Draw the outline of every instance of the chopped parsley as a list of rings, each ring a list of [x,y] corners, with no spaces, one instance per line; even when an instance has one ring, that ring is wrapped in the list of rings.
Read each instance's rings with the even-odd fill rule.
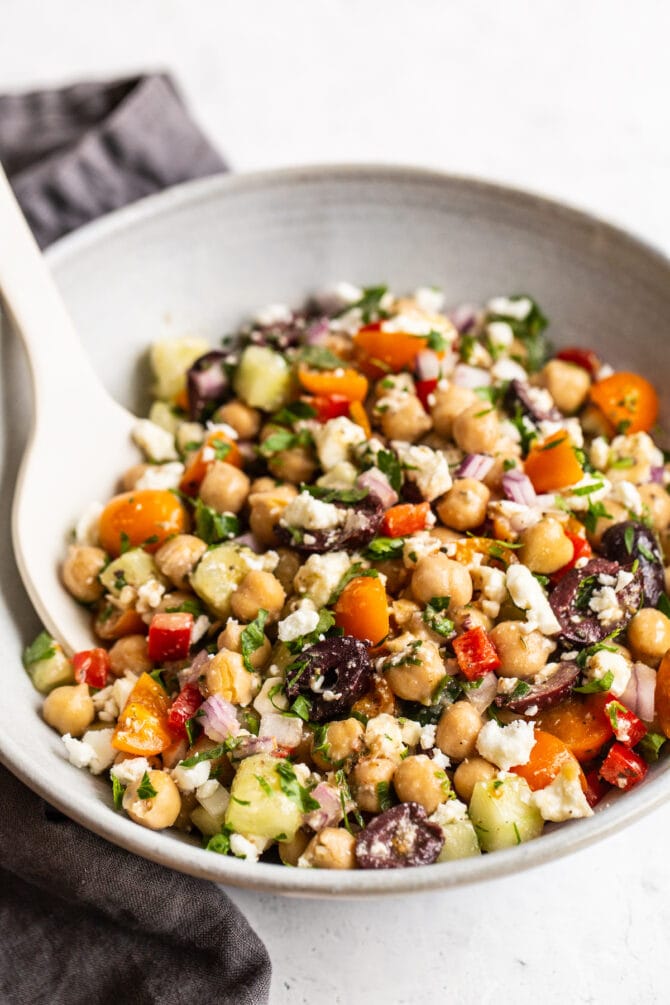
[[[442,352],[447,348],[449,343],[442,333],[432,330],[425,336],[426,340],[427,348],[436,352]]]
[[[208,750],[202,751],[185,760],[180,762],[180,766],[186,768],[190,768],[204,761],[217,759],[232,751],[237,745],[239,741],[234,737],[230,737],[222,743]]]
[[[131,544],[129,536],[125,531],[121,531],[120,536],[120,545],[119,550],[121,555],[125,554],[131,548]]]
[[[221,461],[225,461],[232,449],[232,444],[217,437],[210,440],[208,445],[213,450],[216,460]]]
[[[600,518],[612,519],[612,515],[607,510],[605,506],[602,502],[594,502],[589,499],[587,512],[583,515],[582,520],[587,531],[591,533],[595,532],[597,523]]]
[[[27,669],[36,663],[45,660],[51,659],[56,653],[56,642],[46,631],[42,631],[29,646],[24,649],[22,658],[23,666]]]
[[[624,542],[627,553],[631,555],[635,540],[635,528],[630,524],[626,526],[624,533]]]
[[[290,712],[285,714],[291,714],[301,719],[306,722],[310,720],[311,705],[308,699],[304,695],[299,695],[290,707]]]
[[[662,593],[659,598],[657,604],[657,609],[666,616],[670,618],[670,599],[666,593]]]
[[[336,602],[346,586],[352,580],[356,578],[365,577],[378,578],[379,574],[376,569],[367,569],[359,562],[354,562],[344,574],[335,588],[330,597],[328,602],[331,606]]]
[[[300,784],[297,778],[293,764],[290,761],[282,760],[274,767],[279,779],[280,786],[285,795],[298,805],[304,813],[320,809],[320,803],[309,794],[307,789]]]
[[[215,852],[219,854],[227,855],[230,851],[230,837],[233,832],[231,829],[224,825],[219,833],[214,835],[208,839],[205,845],[206,850]]]
[[[614,672],[610,670],[604,674],[603,678],[591,680],[580,686],[573,687],[573,691],[583,694],[590,694],[604,692],[608,692],[614,680]]]
[[[649,763],[655,763],[659,758],[660,751],[667,739],[664,735],[652,732],[648,732],[636,746],[636,751]]]
[[[289,426],[300,420],[304,420],[312,418],[317,415],[317,411],[310,405],[306,402],[301,400],[296,400],[285,406],[273,415],[270,421],[275,424]]]
[[[311,433],[307,430],[301,430],[298,434],[286,429],[279,429],[272,433],[266,438],[258,449],[258,452],[265,457],[270,457],[277,453],[296,447],[307,447],[313,443]]]
[[[245,668],[251,673],[255,672],[251,661],[251,657],[258,649],[262,647],[265,641],[264,629],[268,616],[268,611],[262,608],[260,608],[255,619],[242,630],[240,637],[240,644],[241,652]]]
[[[507,298],[513,302],[524,300],[530,301],[531,307],[526,317],[520,320],[511,316],[489,312],[485,320],[489,323],[496,321],[504,321],[510,326],[515,336],[524,346],[526,350],[526,368],[531,373],[537,372],[544,364],[550,352],[550,345],[544,333],[549,322],[534,299],[524,294],[515,294]]]
[[[455,629],[454,622],[450,619],[444,616],[442,612],[446,611],[449,607],[450,603],[450,597],[443,596],[439,597],[433,597],[426,606],[422,615],[423,622],[433,631],[441,636],[446,638],[452,636]]]
[[[255,774],[255,778],[266,796],[272,796],[273,790],[271,785],[263,775]]]
[[[196,534],[209,545],[233,538],[239,533],[239,520],[233,513],[221,513],[204,504],[199,497],[195,503],[194,517]]]
[[[331,370],[339,368],[345,365],[342,359],[330,350],[324,346],[314,345],[306,345],[301,348],[296,355],[297,361],[312,369],[321,370]]]
[[[515,701],[524,697],[531,691],[530,685],[525,681],[519,680],[512,691],[508,696],[508,701]]]
[[[113,800],[115,809],[119,811],[122,807],[122,803],[125,787],[120,781],[115,774],[110,774],[112,784]]]
[[[353,503],[358,502],[365,498],[369,495],[369,489],[365,488],[359,488],[339,489],[316,485],[308,485],[303,483],[300,487],[300,492],[306,492],[315,498],[327,503],[341,502],[342,503]]]
[[[405,538],[378,537],[370,541],[364,553],[366,558],[374,561],[378,561],[399,558],[402,554]]]
[[[392,807],[393,803],[390,787],[390,783],[387,781],[379,781],[376,786],[376,792],[381,811],[386,811]]]
[[[319,619],[315,628],[312,632],[287,642],[286,645],[290,653],[295,654],[317,643],[322,635],[326,635],[335,626],[335,619],[333,613],[325,607],[319,610]],[[338,629],[339,635],[342,630]]]
[[[376,455],[375,462],[375,466],[385,475],[394,491],[399,492],[402,486],[403,478],[402,466],[398,458],[394,452],[389,450],[379,450]]]
[[[152,785],[148,772],[145,770],[137,790],[137,793],[140,799],[145,800],[153,798],[158,794],[156,789]]]
[[[348,305],[336,316],[340,316],[347,313],[351,310],[356,309],[360,310],[362,320],[364,324],[370,324],[372,321],[389,318],[388,312],[381,308],[381,301],[389,291],[387,285],[379,285],[377,286],[363,288],[363,292],[361,298],[357,301]]]

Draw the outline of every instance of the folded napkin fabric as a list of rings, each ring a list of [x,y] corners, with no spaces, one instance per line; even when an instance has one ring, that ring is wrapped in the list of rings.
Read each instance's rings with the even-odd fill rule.
[[[181,181],[213,174],[226,169],[226,164],[189,115],[169,77],[161,74],[106,83],[84,83],[54,90],[0,96],[0,158],[24,212],[41,247],[101,215]]]
[[[0,1004],[5,1005],[213,1005],[254,1005],[268,1001],[271,964],[264,946],[230,899],[212,883],[191,878],[131,854],[107,842],[56,812],[0,765]],[[81,84],[59,90],[0,96],[0,156],[27,218],[43,247],[89,220],[177,182],[226,170],[226,165],[190,117],[168,77],[150,76],[104,84]]]

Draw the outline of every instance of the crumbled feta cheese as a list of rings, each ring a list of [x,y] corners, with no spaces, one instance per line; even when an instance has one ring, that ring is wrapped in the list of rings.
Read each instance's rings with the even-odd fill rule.
[[[527,567],[519,564],[509,566],[506,575],[506,585],[512,599],[516,606],[527,612],[526,631],[531,631],[537,628],[545,635],[557,634],[560,630],[560,624],[555,616],[540,584]]]
[[[413,298],[419,309],[430,314],[435,313],[439,313],[443,310],[445,303],[445,296],[442,290],[435,287],[419,287],[414,291]]]
[[[234,856],[253,862],[257,862],[260,856],[260,851],[254,842],[240,834],[234,833],[230,835],[230,849]]]
[[[293,320],[293,313],[288,305],[280,303],[267,305],[255,313],[254,319],[257,323],[263,326],[271,326],[276,324],[289,323]]]
[[[397,719],[389,714],[383,713],[368,720],[365,732],[365,743],[372,756],[388,758],[392,760],[399,760],[405,749],[402,733],[402,729]]]
[[[532,798],[534,804],[546,821],[560,822],[573,818],[587,817],[593,815],[593,811],[589,805],[583,792],[580,782],[578,762],[572,760],[565,763],[556,777],[551,783],[542,789],[535,791]]]
[[[407,479],[415,483],[424,499],[430,502],[446,492],[452,485],[452,481],[447,460],[443,454],[426,446],[417,446],[401,441],[393,441],[391,444],[404,468]]]
[[[415,746],[419,743],[423,728],[420,723],[409,719],[400,720],[402,735],[402,739],[404,744],[409,747]]]
[[[301,606],[278,623],[278,636],[281,641],[286,642],[293,641],[314,631],[318,625],[319,619],[319,615],[315,609],[311,606]]]
[[[449,767],[451,763],[449,757],[443,753],[437,746],[432,752],[432,759],[433,763],[438,769],[445,770]]]
[[[194,645],[202,639],[210,627],[212,622],[210,620],[206,615],[202,614],[196,618],[193,624],[191,634],[191,645]]]
[[[69,762],[74,766],[80,769],[88,767],[94,755],[93,749],[86,743],[81,740],[72,737],[68,731],[61,738],[66,750]]]
[[[619,605],[617,595],[613,586],[605,585],[595,590],[594,590],[589,600],[589,606],[590,610],[597,614],[598,620],[602,623],[608,624],[620,620],[623,616],[623,611]]]
[[[411,315],[407,314],[398,314],[391,318],[382,321],[381,326],[382,331],[390,333],[401,333],[419,336],[427,336],[434,327],[430,320],[418,314]]]
[[[631,664],[621,652],[611,652],[604,649],[596,652],[588,658],[584,675],[586,680],[601,680],[611,672],[613,676],[612,682],[608,689],[615,697],[620,697],[626,689],[630,680],[632,669]]]
[[[82,514],[75,527],[74,537],[77,544],[82,545],[96,546],[99,542],[99,527],[100,517],[104,508],[102,504],[98,502],[92,502]]]
[[[532,301],[526,297],[520,297],[516,299],[511,299],[505,296],[495,296],[488,301],[487,306],[489,313],[519,321],[526,320],[532,309]]]
[[[151,578],[137,588],[137,600],[136,608],[139,614],[147,613],[160,605],[166,587],[154,578]]]
[[[333,529],[343,524],[346,518],[346,512],[330,503],[326,503],[311,496],[308,492],[304,491],[292,500],[285,508],[280,521],[283,526],[289,526],[311,530],[326,530]]]
[[[123,677],[117,678],[111,687],[112,697],[117,709],[117,715],[123,711],[130,695],[137,682],[137,677],[128,670]]]
[[[140,782],[145,772],[151,771],[151,767],[146,757],[129,757],[111,766],[111,774],[115,776],[122,785],[129,785],[136,782]]]
[[[419,743],[422,750],[430,750],[435,745],[435,741],[437,728],[437,724],[427,724],[422,727]]]
[[[514,331],[507,322],[501,321],[489,323],[486,327],[486,332],[491,346],[498,350],[506,350],[511,346],[514,339]]]
[[[73,738],[70,733],[66,733],[62,737],[70,763],[79,768],[87,767],[94,774],[98,774],[110,767],[118,753],[111,743],[113,729],[107,728],[96,730],[90,730],[85,733],[81,740]]]
[[[513,380],[519,380],[523,382],[527,381],[527,374],[523,367],[513,360],[503,357],[495,362],[491,367],[490,374],[493,379],[496,383],[501,383]],[[514,427],[515,431],[518,436],[518,430]]]
[[[639,464],[645,464],[651,467],[664,466],[663,453],[656,445],[651,437],[645,431],[629,435],[620,435],[615,437],[610,444],[610,448],[612,456],[611,460],[616,460],[631,457]]]
[[[180,791],[184,793],[191,793],[205,784],[209,780],[211,762],[204,760],[191,767],[184,767],[182,763],[177,764],[172,770],[172,777]]]
[[[500,607],[507,597],[506,577],[504,571],[488,566],[478,565],[469,568],[475,590],[480,590],[480,602],[482,610],[488,617],[495,619],[499,615]]]
[[[258,694],[253,701],[253,708],[261,715],[270,714],[285,710],[288,708],[289,703],[281,685],[276,678],[271,676],[265,680]]]
[[[135,489],[148,489],[169,490],[178,488],[185,469],[181,462],[175,461],[163,464],[150,466],[135,484]]]
[[[155,423],[148,419],[141,419],[134,426],[131,433],[133,440],[149,460],[155,462],[173,461],[178,459],[174,435]]]
[[[350,460],[353,448],[366,440],[365,433],[361,426],[353,422],[345,416],[340,416],[315,427],[313,434],[320,463],[324,470],[328,471],[343,462]]]
[[[442,543],[439,539],[433,536],[428,531],[424,531],[415,534],[405,539],[403,546],[403,562],[406,568],[412,568],[419,560],[427,555],[432,554],[440,550]]]
[[[609,465],[610,448],[607,440],[603,437],[596,437],[592,442],[589,448],[589,459],[594,468],[600,471],[605,471]]]
[[[202,807],[213,817],[218,818],[224,814],[227,808],[230,798],[229,792],[215,779],[209,779],[197,788],[196,793],[196,798]]]
[[[631,482],[627,480],[621,480],[614,484],[610,497],[614,500],[620,503],[631,513],[637,516],[642,515],[643,503],[640,494],[636,486]]]
[[[294,580],[294,587],[298,593],[307,594],[317,608],[325,606],[336,587],[349,568],[354,558],[344,551],[335,551],[330,553],[310,555],[305,564],[301,566]]]
[[[507,695],[513,692],[519,682],[519,678],[515,677],[503,678],[502,677],[498,679],[497,686],[497,693]]]
[[[442,827],[446,827],[456,822],[469,820],[467,805],[457,799],[450,799],[439,805],[435,812],[429,818],[430,821],[436,823]]]
[[[318,478],[316,484],[323,487],[344,490],[353,487],[358,476],[358,470],[353,464],[348,461],[343,461],[336,464],[325,474]]]
[[[534,728],[533,724],[521,720],[517,720],[507,725],[501,726],[494,720],[489,720],[482,728],[478,736],[476,745],[478,753],[487,760],[504,770],[508,770],[514,766],[520,766],[528,763],[532,749],[535,743]]]

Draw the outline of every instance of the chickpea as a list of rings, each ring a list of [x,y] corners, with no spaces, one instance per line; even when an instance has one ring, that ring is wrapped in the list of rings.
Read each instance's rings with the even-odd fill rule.
[[[477,627],[483,628],[486,632],[490,632],[494,621],[478,608],[472,605],[469,605],[449,613],[458,632],[465,631]]]
[[[262,476],[253,480],[250,487],[250,494],[269,492],[272,492],[281,487],[281,483],[275,479],[268,476]]]
[[[137,675],[146,672],[150,672],[153,668],[153,662],[149,659],[147,641],[146,636],[139,634],[131,634],[118,639],[109,650],[110,668],[113,675],[121,678],[127,670]]]
[[[453,778],[454,787],[459,798],[469,804],[475,785],[480,781],[489,781],[496,777],[497,771],[494,765],[479,756],[473,756],[462,761],[456,769]]]
[[[309,843],[310,839],[307,833],[303,830],[298,830],[290,841],[282,841],[278,842],[278,849],[280,857],[284,865],[296,867],[300,857]]]
[[[463,535],[449,528],[437,525],[428,530],[429,535],[441,542],[441,546],[447,545],[454,542],[462,541],[464,540]]]
[[[467,453],[488,453],[494,450],[500,435],[499,421],[495,409],[484,401],[478,401],[469,406],[456,417],[453,424],[453,437],[459,447]]]
[[[520,538],[522,546],[519,552],[519,559],[533,572],[545,575],[551,574],[562,568],[572,559],[574,552],[574,546],[564,532],[563,528],[558,521],[550,517],[545,517],[538,522],[521,533]]]
[[[536,630],[525,633],[523,623],[519,621],[504,621],[497,624],[490,633],[490,637],[499,655],[502,665],[497,672],[499,676],[527,678],[535,676],[546,664],[549,656],[556,644]]]
[[[176,433],[176,445],[179,452],[187,458],[193,456],[204,442],[205,436],[205,429],[201,423],[188,421],[179,423]]]
[[[148,774],[150,784],[156,794],[144,799],[139,794],[138,789],[142,783],[136,782],[128,786],[123,796],[122,806],[125,811],[134,822],[153,830],[159,830],[172,826],[176,821],[181,809],[181,799],[179,791],[174,781],[164,770],[150,770]]]
[[[435,403],[431,410],[432,417],[435,431],[441,436],[451,439],[454,419],[467,408],[479,401],[475,393],[471,389],[452,384],[443,389],[435,389]]]
[[[497,494],[503,495],[502,488],[503,477],[506,472],[505,464],[509,461],[517,462],[521,456],[521,449],[520,445],[505,437],[500,437],[494,457],[493,464],[483,479],[483,484],[493,492]]]
[[[628,626],[628,642],[634,658],[653,667],[657,667],[662,657],[670,647],[670,619],[660,611],[650,608],[643,608],[634,615]]]
[[[405,566],[402,559],[389,559],[375,563],[375,567],[382,577],[386,577],[386,581],[385,585],[387,593],[392,596],[397,595],[406,587],[410,576],[409,571]]]
[[[609,422],[605,417],[599,408],[591,404],[587,404],[580,415],[580,420],[584,434],[589,437],[601,437],[610,438],[612,430]]]
[[[378,785],[390,784],[396,769],[396,763],[390,759],[378,757],[369,757],[359,760],[352,772],[350,777],[352,792],[358,806],[362,811],[376,813],[381,812],[380,794],[378,790]]]
[[[650,482],[639,487],[639,493],[642,500],[643,504],[648,510],[655,529],[660,531],[665,530],[670,526],[670,497],[664,487],[656,483]]]
[[[628,519],[628,512],[624,506],[611,500],[606,500],[605,507],[609,517],[602,516],[597,519],[594,531],[587,531],[587,537],[592,547],[596,549],[600,547],[604,533],[612,526],[616,523]]]
[[[473,592],[472,579],[466,567],[440,553],[425,556],[419,560],[412,575],[411,586],[412,592],[416,600],[424,605],[429,603],[433,597],[450,597],[449,610],[465,606],[471,601]]]
[[[256,674],[251,674],[245,669],[241,654],[222,648],[209,663],[206,672],[206,684],[209,694],[218,694],[229,702],[243,706],[249,705],[258,690],[259,682]]]
[[[152,466],[147,463],[139,463],[132,466],[125,471],[121,477],[120,484],[122,491],[132,491],[136,486],[139,481]]]
[[[377,381],[374,387],[373,395],[376,401],[388,396],[400,397],[411,394],[415,394],[415,381],[409,373],[402,371],[396,374],[388,374]]]
[[[437,506],[437,514],[444,524],[458,531],[467,531],[479,526],[484,522],[491,493],[483,483],[475,479],[466,478],[456,480]]]
[[[316,471],[317,465],[312,451],[306,447],[297,446],[280,451],[272,456],[268,461],[268,466],[271,472],[277,477],[293,484],[307,483],[311,481]]]
[[[57,687],[47,695],[43,704],[42,713],[45,721],[62,735],[69,733],[74,737],[79,737],[88,729],[95,717],[95,710],[89,691],[88,685],[82,683],[78,685],[68,685]]]
[[[409,394],[399,399],[397,404],[380,414],[379,421],[384,435],[390,440],[400,440],[405,442],[414,443],[432,428],[432,420],[423,407],[419,398],[413,394]]]
[[[274,571],[274,574],[281,584],[287,595],[293,592],[293,585],[295,577],[301,567],[302,563],[301,559],[298,553],[288,548],[283,547],[276,550],[280,559]]]
[[[476,752],[476,741],[482,726],[482,720],[480,714],[469,701],[463,700],[446,707],[439,720],[436,735],[436,744],[443,753],[456,760],[462,760],[473,756]]]
[[[83,603],[91,603],[97,600],[103,595],[104,589],[98,578],[107,563],[107,556],[102,549],[90,546],[78,546],[74,545],[69,548],[62,569],[62,577],[65,587],[75,599]]]
[[[292,485],[275,486],[271,491],[257,492],[249,496],[250,513],[249,522],[251,531],[260,545],[266,547],[271,547],[279,543],[274,531],[283,511],[288,504],[297,494],[297,489]]]
[[[540,374],[540,380],[542,384],[550,393],[557,407],[565,414],[574,414],[581,408],[587,397],[591,384],[591,379],[589,374],[584,368],[562,360],[555,359],[550,361],[545,365]]]
[[[403,630],[408,630],[408,626],[413,620],[415,615],[421,615],[421,607],[412,600],[404,599],[395,600],[391,605],[391,613],[397,627]]]
[[[324,743],[321,747],[316,747],[314,734],[312,738],[311,753],[312,760],[320,769],[325,771],[339,766],[363,748],[365,730],[361,722],[352,717],[344,720],[333,721],[326,726]]]
[[[402,802],[416,802],[423,806],[428,814],[434,813],[438,806],[447,800],[450,790],[449,781],[444,771],[438,767],[432,759],[422,754],[408,757],[399,764],[393,778],[393,783],[398,799]]]
[[[207,544],[198,537],[188,534],[179,534],[168,540],[156,551],[154,558],[159,571],[178,589],[189,590],[189,577],[198,561],[207,549]]]
[[[218,635],[217,644],[219,650],[226,649],[236,653],[241,653],[241,635],[246,626],[231,618],[227,622],[225,629]],[[270,659],[271,651],[271,645],[268,639],[264,634],[262,645],[249,655],[249,661],[254,669],[262,669]]]
[[[385,661],[384,667],[386,679],[393,693],[405,700],[421,702],[426,705],[430,704],[436,687],[445,676],[445,667],[437,645],[432,641],[417,639],[406,633],[386,645],[393,655]]]
[[[220,513],[229,512],[237,514],[246,502],[250,487],[250,481],[247,475],[238,468],[223,461],[216,460],[209,467],[200,487],[199,496],[203,503]]]
[[[246,574],[233,594],[231,600],[232,613],[240,619],[250,622],[257,616],[260,609],[268,610],[268,617],[271,622],[277,620],[284,604],[286,595],[280,582],[272,573],[259,570],[251,570]]]
[[[213,419],[214,423],[226,423],[234,429],[242,440],[251,440],[257,436],[261,425],[261,415],[259,411],[235,399],[218,408],[214,414]]]
[[[301,862],[313,868],[332,869],[355,869],[355,838],[345,828],[325,827],[312,838],[301,857]]]

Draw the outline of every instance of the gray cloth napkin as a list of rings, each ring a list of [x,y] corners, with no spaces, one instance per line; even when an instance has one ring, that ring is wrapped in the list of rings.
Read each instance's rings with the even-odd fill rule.
[[[0,1002],[4,1005],[195,1005],[200,1002],[245,1005],[268,1002],[271,963],[263,945],[232,901],[215,885],[174,872],[115,847],[56,812],[0,766]],[[176,182],[226,169],[224,162],[193,123],[168,78],[156,76],[105,84],[82,84],[60,90],[0,97],[0,155],[24,211],[42,246],[95,217]]]

